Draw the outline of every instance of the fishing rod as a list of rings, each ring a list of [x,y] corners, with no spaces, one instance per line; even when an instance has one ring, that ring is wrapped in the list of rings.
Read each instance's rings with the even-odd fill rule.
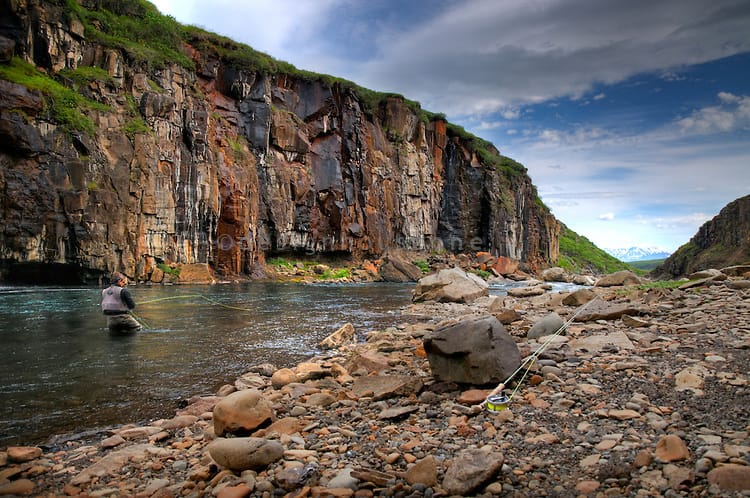
[[[520,365],[505,381],[501,383],[487,396],[485,400],[475,406],[481,409],[486,407],[491,411],[500,411],[506,408],[506,406],[514,396],[525,378],[534,362],[553,341],[556,337],[562,333],[584,309],[600,298],[596,295],[594,298],[577,309],[575,313],[552,334],[544,341],[536,351],[525,359]],[[525,370],[522,376],[509,396],[500,395],[506,386],[525,366]]]

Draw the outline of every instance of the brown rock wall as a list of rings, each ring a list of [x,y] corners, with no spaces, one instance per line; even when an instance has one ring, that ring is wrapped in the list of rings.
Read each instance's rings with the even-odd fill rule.
[[[5,267],[23,262],[60,263],[79,268],[84,277],[119,270],[135,279],[148,279],[154,261],[180,264],[207,263],[222,275],[257,274],[269,253],[344,253],[356,258],[379,256],[391,249],[426,252],[445,249],[456,252],[484,250],[524,262],[530,269],[543,266],[557,258],[557,221],[535,202],[536,194],[529,177],[511,178],[481,161],[471,141],[451,135],[445,120],[424,121],[402,97],[387,97],[370,110],[349,86],[287,75],[267,75],[237,70],[209,49],[186,48],[197,64],[195,73],[176,66],[154,69],[130,62],[129,55],[87,39],[76,17],[49,3],[20,1],[10,4],[1,36],[15,43],[15,55],[54,76],[59,70],[91,65],[107,70],[108,78],[76,87],[81,96],[108,106],[105,110],[82,109],[95,125],[94,134],[68,130],[51,120],[38,95],[22,86],[1,80],[0,105],[0,189],[2,193],[0,255]]]

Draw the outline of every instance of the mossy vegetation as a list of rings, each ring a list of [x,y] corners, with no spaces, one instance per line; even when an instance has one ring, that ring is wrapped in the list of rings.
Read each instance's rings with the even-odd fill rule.
[[[154,93],[163,94],[165,91],[157,82],[149,78],[147,82],[149,86]]]
[[[245,138],[240,135],[235,138],[227,137],[227,141],[232,149],[233,155],[235,160],[240,162],[247,159],[247,142]]]
[[[488,279],[494,275],[490,272],[485,270],[477,269],[469,269],[468,271],[478,276],[483,279]]]
[[[84,86],[96,81],[108,84],[112,84],[112,79],[108,72],[102,68],[91,66],[80,66],[74,69],[67,69],[61,70],[58,74],[59,77],[64,80],[68,80],[78,86]]]
[[[646,272],[650,271],[656,268],[664,262],[665,258],[660,259],[650,260],[632,261],[627,263],[637,270],[641,271]]]
[[[351,277],[351,272],[349,268],[337,268],[333,269],[326,269],[322,274],[317,275],[317,279],[326,281],[335,280],[340,280],[347,279]]]
[[[58,124],[67,131],[80,131],[93,134],[95,129],[93,121],[83,111],[88,110],[107,111],[111,109],[107,106],[86,98],[72,89],[40,71],[32,65],[15,56],[8,65],[0,65],[0,78],[22,85],[29,89],[40,92],[45,98],[45,111],[51,121]]]
[[[411,262],[420,269],[423,274],[425,274],[429,273],[430,269],[430,267],[429,263],[425,260],[416,260]]]
[[[336,281],[349,280],[352,276],[351,268],[342,266],[330,267],[314,260],[290,260],[283,257],[279,256],[267,260],[266,264],[271,267],[276,271],[283,274],[292,274],[298,277],[303,277],[321,281]]]
[[[296,263],[288,260],[282,257],[274,257],[276,258],[271,258],[267,260],[267,264],[272,267],[279,269],[287,270],[291,270],[296,267]]]
[[[150,133],[151,129],[144,120],[138,108],[137,104],[132,96],[128,96],[126,101],[127,119],[123,128],[125,135],[132,139],[136,134],[145,133]]]
[[[629,265],[613,257],[598,247],[585,237],[577,234],[563,224],[562,225],[559,242],[560,250],[560,254],[557,265],[571,272],[579,273],[589,271],[595,273],[611,273],[622,270],[634,270]]]
[[[357,98],[366,114],[376,117],[388,99],[399,99],[425,124],[438,120],[445,120],[445,115],[424,110],[419,103],[394,93],[376,91],[362,87],[348,80],[332,76],[299,69],[287,62],[278,60],[249,46],[198,27],[180,24],[173,17],[161,14],[153,4],[145,0],[90,0],[84,7],[76,0],[59,0],[65,7],[65,14],[69,20],[76,19],[83,23],[86,39],[120,51],[125,55],[129,65],[141,66],[145,70],[157,70],[174,64],[191,71],[197,69],[187,49],[191,47],[201,52],[205,60],[216,58],[229,68],[271,76],[290,76],[300,81],[317,82],[345,93],[350,92]],[[526,175],[526,168],[512,159],[500,155],[492,144],[469,133],[459,126],[448,124],[449,135],[458,136],[475,152],[484,165],[496,168],[506,179]],[[71,99],[56,99],[62,109],[57,109],[58,119],[72,127],[92,130],[94,125],[84,119],[78,119],[65,112]],[[96,79],[105,81],[108,76],[100,68],[77,69],[66,75],[79,84]],[[126,126],[126,133],[132,135],[146,130],[144,125],[134,117]],[[154,82],[148,80],[154,91],[160,92]],[[545,206],[538,200],[540,207]]]
[[[173,267],[164,263],[160,263],[156,265],[164,274],[174,279],[179,278],[181,272],[181,268],[178,266]]]
[[[194,70],[193,62],[182,49],[182,44],[185,28],[172,17],[162,15],[154,5],[144,0],[97,0],[93,3],[97,9],[88,9],[82,6],[75,0],[66,0],[67,15],[77,17],[84,26],[86,39],[100,43],[104,46],[122,50],[130,59],[132,63],[143,65],[149,68],[159,69],[173,63]]]

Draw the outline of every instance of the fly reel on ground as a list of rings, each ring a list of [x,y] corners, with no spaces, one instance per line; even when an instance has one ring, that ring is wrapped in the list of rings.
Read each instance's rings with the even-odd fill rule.
[[[485,405],[488,411],[497,412],[502,411],[506,409],[511,399],[504,395],[492,395],[487,397]]]

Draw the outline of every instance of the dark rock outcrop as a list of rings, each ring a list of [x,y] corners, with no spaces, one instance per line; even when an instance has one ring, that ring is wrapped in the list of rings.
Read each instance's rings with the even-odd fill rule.
[[[435,378],[442,381],[476,385],[504,382],[520,365],[520,353],[517,346],[503,325],[493,316],[464,318],[454,323],[448,323],[425,336],[423,341],[432,374]]]
[[[226,56],[227,47],[211,44],[211,34],[198,31],[181,46],[192,65],[143,63],[130,51],[104,42],[97,23],[87,23],[63,1],[3,1],[0,34],[3,64],[18,64],[73,91],[79,100],[75,110],[84,124],[77,127],[54,113],[60,98],[30,90],[21,82],[0,80],[0,278],[21,264],[65,265],[82,278],[118,270],[134,279],[148,280],[158,263],[208,264],[220,275],[262,275],[266,255],[298,253],[341,255],[354,258],[377,257],[392,251],[486,251],[522,262],[524,269],[536,270],[557,260],[559,223],[538,200],[537,193],[523,167],[499,155],[497,150],[398,96],[381,96],[374,105],[353,84],[297,71],[250,69]],[[81,2],[81,8],[96,9],[100,2]],[[129,3],[106,4],[127,11]],[[135,5],[127,15],[140,15]],[[69,75],[85,76],[84,83]]]
[[[731,202],[720,211],[718,215],[700,227],[697,233],[691,238],[689,242],[681,247],[651,273],[660,277],[675,277],[686,276],[697,271],[713,268],[721,268],[750,263],[750,194]]]

